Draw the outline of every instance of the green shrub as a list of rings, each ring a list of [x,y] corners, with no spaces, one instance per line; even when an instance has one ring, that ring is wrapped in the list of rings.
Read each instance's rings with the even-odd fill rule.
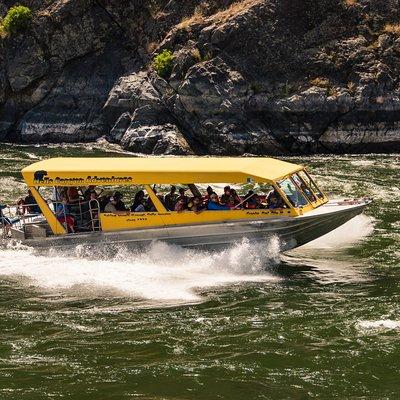
[[[26,28],[29,24],[32,18],[32,11],[27,7],[19,5],[20,6],[14,6],[9,9],[1,24],[4,31],[10,33],[16,32]]]
[[[158,74],[160,76],[166,78],[171,74],[173,65],[174,58],[173,53],[169,50],[166,50],[166,49],[154,57],[153,62],[153,67]]]

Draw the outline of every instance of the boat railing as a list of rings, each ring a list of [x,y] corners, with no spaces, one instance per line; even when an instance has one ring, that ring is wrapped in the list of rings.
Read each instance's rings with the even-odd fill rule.
[[[22,231],[25,231],[25,228],[27,225],[37,223],[34,220],[41,216],[41,212],[29,212],[28,209],[38,207],[37,203],[33,204],[27,204],[23,203],[25,204],[7,205],[3,210],[3,216],[7,218],[11,222],[11,226],[15,229]],[[7,237],[7,230],[3,219],[0,217],[1,231],[1,235],[3,238]]]
[[[67,216],[74,218],[76,228],[80,231],[101,231],[100,212],[100,205],[98,199],[94,199],[89,201],[81,201],[71,204],[70,202],[64,210],[64,219],[62,223],[68,231],[67,222]],[[45,222],[45,221],[41,212],[30,212],[31,209],[39,209],[37,204],[25,204],[8,205],[2,210],[3,216],[11,222],[13,229],[23,232],[25,235],[29,226]],[[0,217],[0,238],[7,238],[8,231],[4,220]],[[55,213],[57,208],[57,205],[61,203],[60,201],[51,199],[44,199],[51,210]]]
[[[68,217],[72,217],[74,221],[74,227],[79,231],[101,231],[101,224],[99,216],[100,214],[100,205],[97,199],[86,201],[79,201],[72,203],[67,203],[63,210],[63,217],[62,224],[68,232],[68,226],[67,221]],[[53,200],[54,209],[57,209],[58,204],[62,203],[58,200]]]

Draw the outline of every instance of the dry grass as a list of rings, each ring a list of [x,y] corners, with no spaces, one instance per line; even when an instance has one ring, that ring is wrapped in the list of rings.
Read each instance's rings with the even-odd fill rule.
[[[374,40],[372,43],[370,43],[367,48],[370,51],[376,51],[379,47],[379,39]]]
[[[394,34],[396,35],[400,35],[400,23],[395,24],[387,23],[384,28],[383,31],[386,33]]]
[[[326,89],[326,95],[329,97],[335,97],[339,94],[338,93],[337,89],[333,86],[331,82],[328,78],[321,77],[317,77],[310,80],[310,84],[314,86]]]
[[[194,59],[199,63],[199,62],[203,62],[208,61],[212,59],[212,53],[209,51],[202,55],[199,49],[197,48],[195,48],[191,50],[191,54]]]
[[[357,5],[358,1],[359,0],[343,0],[346,5],[350,7],[353,6]]]
[[[355,83],[353,82],[349,82],[347,85],[348,90],[350,94],[354,95],[356,92],[357,88]]]
[[[317,77],[310,80],[310,84],[317,87],[324,88],[329,88],[331,87],[331,83],[329,79],[327,78],[321,77]]]
[[[2,24],[0,24],[0,39],[3,39],[7,37],[7,33],[4,28]]]
[[[194,48],[191,52],[192,57],[198,62],[201,62],[202,61],[202,57],[200,52],[198,48]]]
[[[197,6],[192,16],[184,18],[178,26],[179,29],[189,29],[193,24],[207,22],[217,22],[224,23],[255,5],[260,3],[264,0],[239,0],[229,6],[225,9],[218,12],[210,16],[206,16],[206,7],[202,6]]]
[[[180,23],[177,27],[180,29],[187,29],[191,27],[191,26],[195,24],[204,22],[205,20],[204,14],[205,12],[204,8],[200,6],[196,6],[193,15],[189,17],[184,17]]]
[[[329,87],[327,90],[327,96],[330,97],[337,97],[339,93],[338,93],[337,89],[333,87]]]
[[[155,41],[150,42],[146,43],[145,48],[147,53],[152,54],[157,49],[158,45],[159,44]]]
[[[210,17],[214,22],[220,21],[222,23],[226,22],[232,18],[254,6],[264,1],[265,0],[241,0],[232,4],[227,8],[218,12]]]

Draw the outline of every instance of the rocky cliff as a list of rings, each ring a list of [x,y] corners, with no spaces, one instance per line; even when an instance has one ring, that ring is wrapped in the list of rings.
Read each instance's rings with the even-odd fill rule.
[[[27,29],[4,36],[0,41],[0,140],[19,142],[71,142],[92,141],[102,137],[137,152],[159,154],[283,154],[321,152],[392,152],[400,150],[400,9],[398,0],[151,0],[25,0],[24,4],[33,10],[33,18]],[[174,57],[171,73],[161,78],[152,67],[152,59],[164,49],[172,50]],[[0,14],[4,16],[15,1],[5,0],[0,5]]]

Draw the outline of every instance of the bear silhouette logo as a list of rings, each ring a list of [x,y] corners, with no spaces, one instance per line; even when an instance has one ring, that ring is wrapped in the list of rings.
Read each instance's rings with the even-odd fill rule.
[[[37,182],[42,182],[44,181],[44,177],[47,175],[47,171],[41,170],[40,171],[36,171],[34,174],[34,180]]]

